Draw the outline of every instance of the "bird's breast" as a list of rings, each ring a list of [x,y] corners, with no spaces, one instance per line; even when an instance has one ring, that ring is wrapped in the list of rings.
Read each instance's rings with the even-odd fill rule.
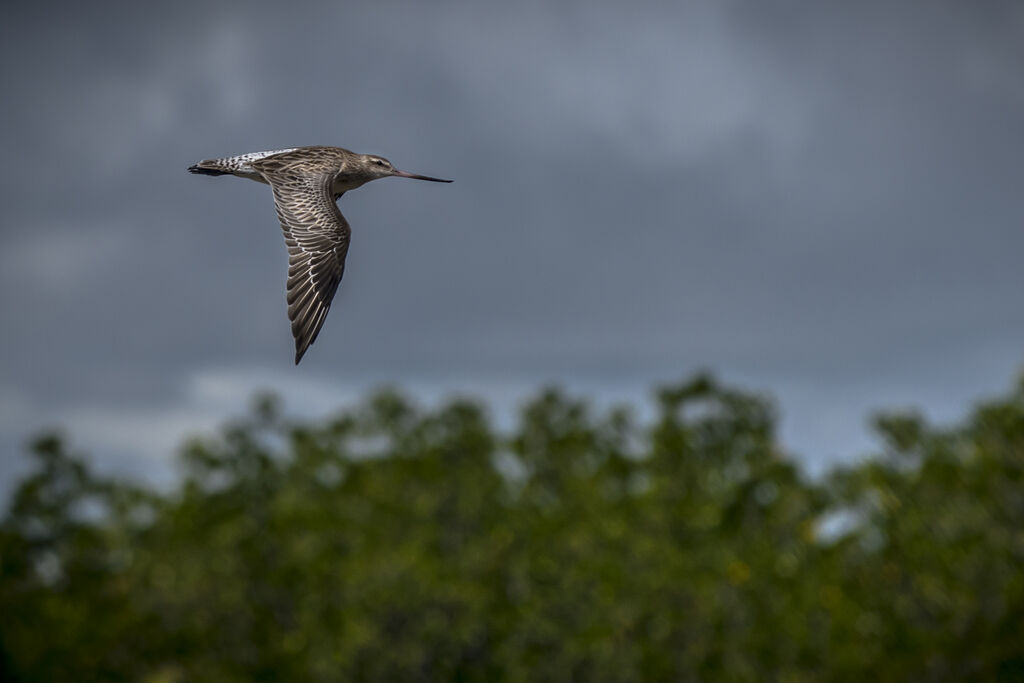
[[[332,193],[336,196],[357,188],[366,183],[365,178],[359,178],[342,174],[336,177],[332,184]]]

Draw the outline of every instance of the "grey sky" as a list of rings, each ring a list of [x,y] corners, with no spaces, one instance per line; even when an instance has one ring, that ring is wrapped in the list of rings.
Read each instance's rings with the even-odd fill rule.
[[[689,2],[429,3],[403,2],[305,4],[199,3],[13,6],[0,10],[0,76],[4,90],[0,302],[6,323],[0,336],[0,477],[18,469],[23,438],[40,426],[61,425],[100,461],[144,475],[166,470],[166,458],[183,435],[241,411],[255,388],[278,389],[298,414],[320,415],[383,381],[411,387],[425,398],[472,390],[506,411],[541,381],[556,380],[607,399],[640,399],[651,386],[704,369],[779,398],[785,442],[815,466],[870,447],[863,421],[871,409],[913,404],[941,420],[959,415],[970,400],[1004,390],[1024,359],[1024,191],[1024,8],[1017,2]],[[346,276],[323,332],[298,369],[294,368],[283,294],[286,256],[268,188],[245,180],[189,176],[184,169],[201,158],[305,144],[337,145],[386,156],[403,169],[456,179],[450,187],[395,179],[373,183],[340,201],[354,231]]]

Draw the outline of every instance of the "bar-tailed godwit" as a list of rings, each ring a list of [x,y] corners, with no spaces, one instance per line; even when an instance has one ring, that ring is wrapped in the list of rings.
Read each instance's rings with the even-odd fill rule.
[[[273,192],[276,209],[289,254],[287,289],[288,314],[296,347],[295,364],[299,362],[320,332],[342,277],[351,234],[350,226],[335,203],[346,191],[353,190],[372,180],[393,176],[440,182],[453,182],[397,170],[387,159],[375,155],[359,154],[337,147],[314,146],[253,153],[202,161],[188,168],[189,172],[210,175],[233,175],[269,184]]]

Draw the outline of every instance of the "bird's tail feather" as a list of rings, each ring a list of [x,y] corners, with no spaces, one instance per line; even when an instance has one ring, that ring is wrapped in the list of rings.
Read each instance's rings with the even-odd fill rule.
[[[273,155],[295,151],[295,147],[287,149],[251,153],[221,158],[203,160],[188,168],[190,172],[199,174],[214,175],[234,175],[259,181],[265,182],[260,173],[252,166],[252,162],[260,160]]]
[[[217,168],[204,165],[212,162],[201,162],[198,164],[193,165],[188,168],[189,173],[202,174],[214,176],[227,175],[231,173],[229,171],[223,170]]]

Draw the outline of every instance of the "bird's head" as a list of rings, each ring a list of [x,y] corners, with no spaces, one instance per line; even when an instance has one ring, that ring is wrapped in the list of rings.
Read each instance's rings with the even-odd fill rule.
[[[444,182],[449,183],[453,181],[409,173],[396,169],[388,159],[374,155],[361,155],[362,168],[369,180],[373,180],[385,177],[392,176],[402,177],[437,182]]]

